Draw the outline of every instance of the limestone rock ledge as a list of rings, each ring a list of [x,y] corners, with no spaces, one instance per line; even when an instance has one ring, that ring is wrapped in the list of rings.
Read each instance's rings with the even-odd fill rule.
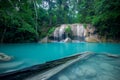
[[[89,36],[91,37],[86,37],[85,40],[87,42],[99,42],[101,41],[97,38],[93,36]]]

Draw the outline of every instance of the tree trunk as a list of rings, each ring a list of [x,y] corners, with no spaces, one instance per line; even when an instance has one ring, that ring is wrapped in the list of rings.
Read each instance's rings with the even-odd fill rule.
[[[2,35],[1,39],[1,43],[5,42],[4,41],[5,34],[6,32],[6,28],[5,28]]]
[[[38,17],[37,11],[37,7],[35,1],[36,0],[33,0],[34,7],[35,13],[35,25],[36,35],[36,39],[38,42],[38,26],[37,23],[38,25],[37,21]]]
[[[8,1],[12,6],[15,10],[16,10],[16,9],[12,1],[10,0],[8,0]]]

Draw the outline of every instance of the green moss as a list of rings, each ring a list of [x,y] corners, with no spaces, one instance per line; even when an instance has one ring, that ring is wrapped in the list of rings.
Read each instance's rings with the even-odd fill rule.
[[[70,25],[68,25],[65,30],[66,33],[70,33],[71,32],[71,28]]]
[[[87,27],[87,24],[84,23],[83,26],[86,30]]]
[[[47,35],[48,35],[48,36],[54,32],[55,28],[56,27],[51,27],[53,28],[50,28]]]
[[[70,25],[68,25],[65,30],[67,38],[69,36],[70,38],[71,29]]]

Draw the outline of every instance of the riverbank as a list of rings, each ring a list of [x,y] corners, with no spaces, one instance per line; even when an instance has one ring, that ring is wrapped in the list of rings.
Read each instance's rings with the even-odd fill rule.
[[[101,37],[101,42],[108,43],[106,42],[113,43],[120,43],[120,39],[109,39],[111,38],[106,39],[105,37]]]

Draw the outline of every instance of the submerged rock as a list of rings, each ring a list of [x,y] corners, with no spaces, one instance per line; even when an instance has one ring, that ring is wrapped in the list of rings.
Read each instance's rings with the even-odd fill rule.
[[[23,64],[25,63],[21,61],[22,62],[13,62],[1,63],[0,65],[0,69],[6,69],[11,68],[11,69],[22,65]]]
[[[69,78],[67,76],[63,75],[59,77],[58,80],[69,80]]]
[[[119,58],[120,56],[115,54],[111,54],[107,53],[106,55],[109,57],[115,58]]]
[[[81,69],[77,68],[75,72],[76,74],[77,75],[81,77],[84,76],[83,71]]]
[[[0,61],[9,61],[13,58],[12,57],[7,55],[3,53],[0,53]]]
[[[96,54],[86,59],[84,59],[74,63],[74,64],[69,66],[65,69],[58,73],[57,74],[54,78],[48,79],[51,80],[60,80],[57,78],[62,77],[59,75],[64,75],[66,76],[61,79],[65,80],[63,79],[69,80],[67,79],[72,80],[119,80],[120,68],[120,58],[115,58],[111,59],[110,57],[106,57],[106,55],[100,54]]]
[[[100,65],[101,69],[103,69],[105,71],[114,71],[114,66],[108,63],[101,63]]]
[[[82,65],[80,74],[84,74],[82,75],[85,76],[87,78],[91,78],[96,76],[97,74],[95,69],[89,66],[83,66]]]
[[[101,80],[117,80],[111,76],[106,75],[102,75],[104,76],[100,77]]]

